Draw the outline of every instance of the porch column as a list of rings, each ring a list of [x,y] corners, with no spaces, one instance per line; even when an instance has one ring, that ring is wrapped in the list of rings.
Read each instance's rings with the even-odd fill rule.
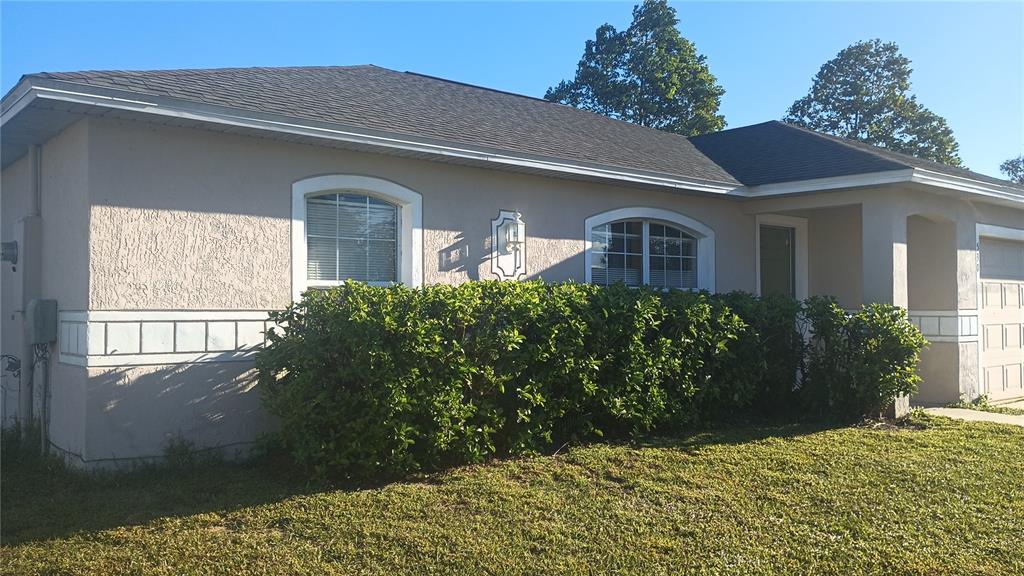
[[[930,343],[922,353],[919,372],[923,380],[914,401],[926,405],[940,405],[956,402],[962,394],[971,395],[977,379],[974,369],[977,352],[976,268],[977,264],[972,215],[949,211],[944,214],[932,212],[907,217],[908,263],[908,310],[910,318]]]
[[[908,304],[907,259],[907,230],[906,215],[897,202],[869,199],[862,204],[862,252],[863,258],[862,285],[863,303],[879,303],[892,304],[906,308]]]
[[[893,304],[904,308],[908,308],[908,281],[907,218],[900,202],[893,199],[871,198],[862,203],[862,291],[864,304],[875,303]],[[909,413],[910,403],[909,395],[897,399],[885,410],[887,417],[900,418]]]
[[[980,335],[981,322],[979,305],[981,287],[979,283],[980,259],[976,218],[963,210],[956,223],[956,270],[958,326],[957,343],[957,357],[959,388],[960,395],[973,400],[983,393],[980,364]]]

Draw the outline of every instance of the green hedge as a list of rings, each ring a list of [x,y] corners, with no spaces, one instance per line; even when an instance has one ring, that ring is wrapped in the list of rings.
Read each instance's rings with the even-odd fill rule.
[[[872,306],[851,317],[827,299],[812,299],[804,305],[787,298],[756,298],[743,292],[722,295],[563,283],[485,281],[419,288],[377,287],[351,282],[329,291],[309,291],[302,300],[274,317],[287,328],[268,334],[269,344],[257,357],[266,407],[280,419],[280,439],[296,460],[321,476],[359,477],[402,474],[502,456],[538,453],[571,441],[671,431],[698,423],[741,415],[854,417],[874,413],[898,394],[913,393],[917,379],[914,369],[924,341],[899,308]]]

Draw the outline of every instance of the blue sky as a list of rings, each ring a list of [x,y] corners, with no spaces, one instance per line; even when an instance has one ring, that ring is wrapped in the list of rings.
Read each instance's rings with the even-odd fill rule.
[[[3,1],[0,5],[0,69],[4,93],[25,73],[39,71],[245,66],[377,64],[540,97],[547,87],[573,75],[585,41],[605,21],[621,29],[630,24],[632,3],[293,3],[27,3]],[[1000,161],[1024,152],[1024,2],[982,3],[796,3],[674,3],[681,20],[680,29],[708,59],[712,70],[726,90],[721,109],[731,128],[782,117],[789,104],[806,93],[816,70],[845,46],[862,39],[878,38],[897,42],[913,63],[913,90],[923,104],[948,120],[959,142],[962,157],[971,169],[997,176]]]

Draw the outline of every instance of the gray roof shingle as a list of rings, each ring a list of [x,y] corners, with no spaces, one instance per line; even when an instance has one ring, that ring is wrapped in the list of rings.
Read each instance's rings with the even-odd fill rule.
[[[535,98],[412,73],[367,65],[355,66],[194,69],[145,71],[91,71],[29,74],[26,78],[41,78],[321,122],[491,149],[513,154],[523,154],[656,173],[663,176],[698,180],[729,186],[747,186],[917,168],[999,185],[1024,193],[1024,187],[1011,182],[774,121],[688,138]]]
[[[936,172],[1024,190],[1010,182],[963,169],[895,152],[882,148],[818,132],[778,121],[768,122],[694,137],[689,140],[702,152],[746,185],[750,186],[914,168],[919,168]]]
[[[654,172],[670,176],[736,185],[740,182],[693,147],[685,137],[615,120],[601,115],[534,98],[373,66],[339,67],[240,68],[150,71],[96,71],[34,74],[30,76],[248,110],[471,145],[484,146],[512,152]]]

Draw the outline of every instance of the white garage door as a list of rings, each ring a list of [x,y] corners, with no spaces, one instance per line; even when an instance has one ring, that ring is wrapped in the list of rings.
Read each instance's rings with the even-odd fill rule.
[[[983,384],[991,400],[999,400],[1024,396],[1024,242],[983,237],[980,242],[981,276],[981,368]]]

